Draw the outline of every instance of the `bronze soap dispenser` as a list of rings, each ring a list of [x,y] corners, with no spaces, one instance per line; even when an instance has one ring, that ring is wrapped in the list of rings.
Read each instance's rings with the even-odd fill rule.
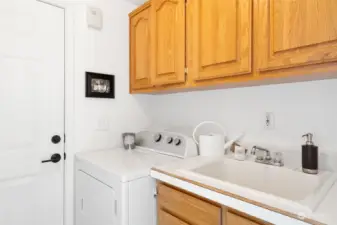
[[[318,147],[314,145],[313,140],[312,142],[313,136],[312,132],[301,136],[306,138],[306,142],[305,145],[302,145],[302,169],[304,173],[313,174],[318,174]]]

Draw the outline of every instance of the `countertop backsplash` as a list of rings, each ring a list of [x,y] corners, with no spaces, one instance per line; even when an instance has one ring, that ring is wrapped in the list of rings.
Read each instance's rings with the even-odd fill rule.
[[[207,120],[215,121],[220,123],[225,127],[229,140],[237,135],[241,132],[245,132],[245,136],[243,142],[248,144],[250,148],[255,144],[273,151],[297,151],[300,155],[301,147],[305,141],[302,137],[303,134],[310,132],[314,134],[313,141],[319,148],[319,152],[329,155],[337,154],[337,144],[336,140],[337,128],[337,104],[336,100],[337,90],[337,79],[327,80],[296,83],[241,88],[172,94],[149,96],[149,103],[146,109],[150,116],[152,124],[162,124],[163,127],[171,127],[175,126],[186,127],[194,127],[201,122]],[[270,112],[274,114],[275,126],[273,129],[266,129],[264,125],[265,113]],[[321,165],[331,165],[330,160],[325,156],[320,156]]]

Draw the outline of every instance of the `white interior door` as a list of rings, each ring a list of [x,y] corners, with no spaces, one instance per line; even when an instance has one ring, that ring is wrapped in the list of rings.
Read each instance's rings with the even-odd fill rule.
[[[50,5],[33,0],[7,0],[0,3],[0,26],[1,30],[0,39],[0,224],[7,225],[63,225],[63,201],[64,163],[63,159],[64,147],[63,137],[64,133],[64,10]],[[59,154],[63,158],[57,163],[41,163],[42,160],[50,159],[52,154]],[[58,134],[62,139],[59,143],[52,143],[51,137]]]

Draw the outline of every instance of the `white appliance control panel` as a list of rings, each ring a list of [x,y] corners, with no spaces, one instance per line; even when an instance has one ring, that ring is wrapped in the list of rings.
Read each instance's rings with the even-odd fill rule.
[[[142,131],[136,134],[136,146],[151,149],[156,152],[163,154],[177,157],[182,158],[193,157],[198,155],[198,149],[196,144],[191,137],[179,133],[164,131]]]

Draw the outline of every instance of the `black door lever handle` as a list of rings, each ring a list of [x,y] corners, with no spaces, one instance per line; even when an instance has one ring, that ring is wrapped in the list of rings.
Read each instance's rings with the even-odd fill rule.
[[[60,154],[53,154],[49,160],[43,160],[42,163],[46,163],[50,162],[54,163],[58,163],[61,159],[62,158]]]

